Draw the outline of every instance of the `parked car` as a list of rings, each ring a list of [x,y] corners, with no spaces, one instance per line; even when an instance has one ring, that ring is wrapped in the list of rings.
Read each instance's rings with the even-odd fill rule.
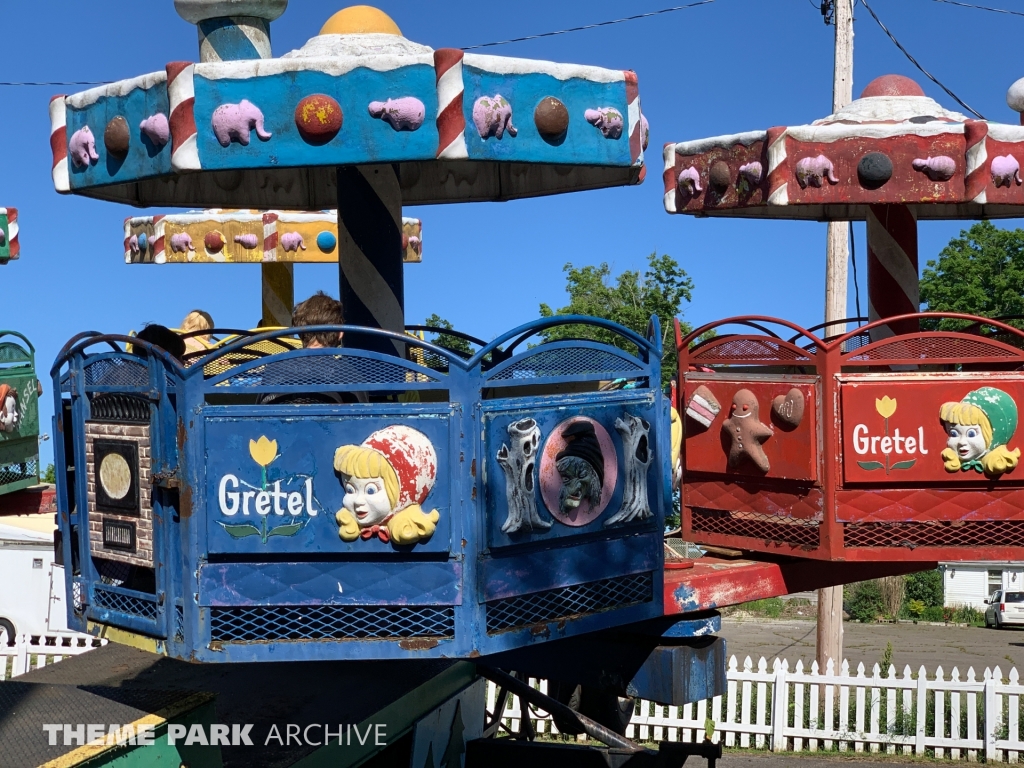
[[[1001,628],[1005,625],[1016,624],[1024,625],[1024,592],[999,590],[993,593],[989,598],[984,601],[988,606],[985,612],[985,624],[989,627]]]

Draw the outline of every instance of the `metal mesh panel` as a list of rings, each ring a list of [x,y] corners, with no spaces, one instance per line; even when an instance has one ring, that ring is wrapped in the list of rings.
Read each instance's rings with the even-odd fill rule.
[[[149,619],[155,619],[157,615],[157,606],[155,601],[122,594],[100,588],[94,588],[94,604],[98,607],[116,611],[121,613]]]
[[[740,536],[769,541],[773,541],[804,546],[818,547],[820,541],[819,528],[821,523],[817,521],[755,513],[743,513],[697,508],[692,508],[690,512],[691,518],[691,528],[694,533],[709,533],[723,535]]]
[[[114,586],[122,586],[130,575],[132,565],[122,562],[98,558],[94,558],[94,564],[100,576],[101,583]]]
[[[75,577],[72,582],[72,604],[74,612],[78,614],[82,613],[84,607],[82,597],[83,589],[81,581]]]
[[[330,356],[326,355],[283,360],[269,363],[231,377],[217,386],[224,387],[281,386],[322,386],[351,384],[408,383],[428,379],[426,375],[418,375],[404,366],[376,359],[340,355]],[[438,381],[433,377],[429,377],[430,381]]]
[[[493,601],[486,604],[486,625],[488,633],[494,633],[509,629],[642,603],[649,602],[653,599],[652,576],[650,572],[612,578]]]
[[[870,342],[869,334],[864,333],[847,339],[843,344],[842,353],[847,354],[866,345]]]
[[[981,339],[976,339],[953,337],[912,337],[904,338],[899,337],[878,348],[867,351],[863,354],[854,356],[851,360],[930,360],[945,359],[953,361],[972,358],[1018,358],[1019,356],[1008,350],[1001,349]]]
[[[0,486],[31,479],[36,479],[38,475],[38,460],[35,458],[25,462],[0,465]]]
[[[180,642],[184,642],[184,617],[183,606],[179,605],[175,605],[174,620],[174,640]]]
[[[91,419],[127,423],[148,424],[150,420],[150,410],[149,403],[145,398],[134,395],[115,393],[97,394],[90,403]]]
[[[847,524],[844,529],[844,547],[906,547],[912,549],[919,547],[1004,546],[1024,545],[1024,521],[950,521]]]
[[[408,638],[419,637],[454,637],[454,611],[453,607],[385,606],[321,606],[242,607],[210,609],[212,641],[239,642]]]
[[[678,538],[667,538],[664,540],[665,548],[665,555],[666,559],[696,559],[704,556],[704,551],[694,544]]]
[[[1006,332],[994,332],[990,334],[986,334],[986,338],[988,338],[1020,349],[1024,348],[1024,340],[1019,335]]]
[[[148,368],[143,364],[121,358],[109,358],[96,361],[85,366],[84,372],[86,385],[107,386],[147,386],[149,381]]]
[[[510,366],[491,378],[496,381],[505,380],[531,379],[546,377],[561,377],[594,374],[622,374],[644,372],[644,367],[607,351],[585,347],[578,348],[563,348],[541,351]]]
[[[762,338],[737,338],[723,343],[706,350],[697,350],[693,356],[694,360],[711,363],[719,359],[741,359],[753,362],[810,362],[811,358],[806,354],[797,352],[772,339]]]

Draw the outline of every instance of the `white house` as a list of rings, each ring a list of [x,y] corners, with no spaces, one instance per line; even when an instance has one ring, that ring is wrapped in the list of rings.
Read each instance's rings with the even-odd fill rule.
[[[948,607],[964,605],[985,610],[984,600],[997,590],[1024,591],[1024,563],[1004,561],[982,561],[969,563],[955,562],[939,563],[943,574],[944,605]]]

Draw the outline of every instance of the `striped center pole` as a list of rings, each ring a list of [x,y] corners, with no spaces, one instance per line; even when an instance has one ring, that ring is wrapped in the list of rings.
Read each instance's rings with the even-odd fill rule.
[[[186,20],[196,24],[198,30],[200,63],[242,60],[267,59],[272,57],[270,30],[270,22],[282,13],[288,3],[277,0],[262,3],[266,18],[244,15],[224,15],[224,11],[231,11],[233,2],[222,0],[208,0],[204,3],[191,3],[185,12],[179,11]],[[262,325],[268,326],[291,327],[294,304],[293,265],[269,261],[265,247],[261,284],[262,308]],[[252,3],[246,3],[247,8],[258,7]],[[174,138],[178,138],[179,131],[172,131]]]
[[[872,321],[920,311],[918,260],[918,241],[916,213],[907,205],[871,205],[867,216],[869,320]],[[871,333],[872,341],[900,334],[914,333],[919,330],[918,321],[905,320],[877,327]]]
[[[405,328],[402,220],[402,198],[397,169],[391,165],[371,165],[367,166],[342,166],[337,169],[340,294],[344,307],[346,324],[376,328],[403,333]],[[404,343],[379,338],[363,337],[346,341],[348,346],[404,356]]]
[[[201,62],[212,62],[271,58],[270,24],[267,20],[248,16],[234,16],[201,20],[197,25],[199,37],[200,57]]]

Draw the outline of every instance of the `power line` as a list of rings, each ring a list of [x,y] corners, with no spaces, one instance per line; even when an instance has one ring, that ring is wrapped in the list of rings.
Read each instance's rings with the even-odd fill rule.
[[[501,41],[493,42],[465,47],[461,49],[465,51],[496,46],[554,36],[632,21],[713,3],[717,0],[700,0],[684,5],[676,6],[659,10],[613,20],[607,21],[571,28]]]
[[[971,4],[957,1],[958,0],[933,0],[936,2],[944,3],[961,7],[1011,15],[1024,17],[1024,12],[1001,9]]]
[[[613,20],[595,23],[572,28],[521,37],[502,41],[498,41],[461,48],[465,51],[549,37],[637,20],[717,2],[714,0],[699,0],[695,2]],[[115,81],[0,81],[0,86],[54,86],[77,85],[106,85]]]
[[[923,67],[904,47],[877,16],[866,0],[859,0],[880,27],[898,48],[918,70],[940,87],[961,106],[981,120],[985,120],[986,118],[963,101],[957,95]]]
[[[110,84],[116,81],[0,81],[0,86],[54,86],[77,85],[103,85]]]

